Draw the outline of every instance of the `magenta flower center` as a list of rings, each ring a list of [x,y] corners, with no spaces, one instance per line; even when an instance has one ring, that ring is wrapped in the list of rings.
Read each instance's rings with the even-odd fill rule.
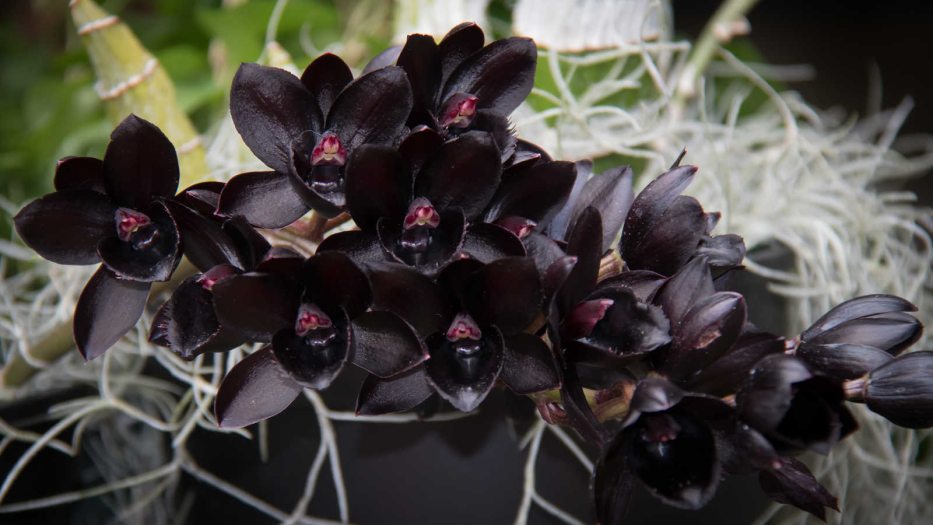
[[[313,149],[311,155],[311,162],[313,166],[326,165],[343,166],[347,159],[347,153],[340,140],[336,134],[332,132],[327,132],[322,137],[320,141]]]
[[[403,227],[406,231],[419,226],[427,227],[433,229],[438,227],[440,223],[440,216],[428,199],[421,197],[413,201],[403,221]]]
[[[133,235],[143,228],[152,224],[151,219],[146,215],[138,211],[127,208],[118,208],[115,213],[115,220],[118,238],[122,241],[128,242],[132,239]]]
[[[476,96],[458,93],[450,97],[444,105],[441,117],[440,125],[443,127],[452,127],[465,128],[471,123],[476,111],[478,100]]]
[[[333,323],[329,316],[317,306],[313,304],[302,304],[299,310],[295,325],[295,331],[297,335],[304,336],[313,331],[324,328],[331,328]]]

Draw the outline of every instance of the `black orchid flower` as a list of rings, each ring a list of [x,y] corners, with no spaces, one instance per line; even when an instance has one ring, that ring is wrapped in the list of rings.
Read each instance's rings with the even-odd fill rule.
[[[166,202],[179,227],[183,252],[200,271],[180,283],[154,316],[149,337],[150,342],[170,348],[181,357],[189,360],[203,353],[225,351],[245,343],[248,339],[234,326],[222,324],[218,319],[214,307],[212,287],[224,279],[249,271],[287,274],[300,268],[303,260],[299,255],[287,249],[272,249],[266,240],[240,217],[228,219],[202,213],[210,213],[219,193],[213,184],[200,184],[181,193],[175,200]]]
[[[715,437],[711,424],[728,420],[732,412],[731,408],[719,399],[685,392],[663,378],[646,378],[639,382],[631,399],[629,413],[620,430],[604,450],[594,470],[593,487],[599,524],[610,525],[623,523],[629,496],[636,479],[653,494],[667,504],[680,508],[698,509],[711,499],[719,484],[721,468]]]
[[[15,228],[24,242],[45,258],[60,264],[83,265],[103,263],[84,288],[76,306],[74,321],[74,336],[78,349],[86,360],[94,359],[114,344],[135,325],[144,308],[152,281],[167,281],[179,262],[180,254],[178,229],[164,201],[174,195],[179,181],[179,169],[176,153],[171,143],[155,125],[131,114],[115,128],[103,159],[72,157],[58,161],[55,178],[55,191],[28,204],[14,218]]]
[[[745,247],[741,237],[730,234],[712,237],[711,233],[719,219],[719,213],[706,214],[696,198],[680,195],[692,180],[697,170],[696,166],[677,166],[659,176],[635,197],[624,223],[619,250],[628,268],[651,270],[663,275],[672,275],[691,258],[696,255],[706,256],[710,264],[717,267],[731,267],[739,265],[744,257]]]
[[[378,414],[407,410],[415,407],[436,393],[463,412],[477,408],[500,378],[514,393],[527,394],[557,388],[560,382],[551,350],[540,338],[530,332],[539,315],[542,297],[540,283],[533,262],[526,258],[504,258],[487,265],[474,260],[457,261],[440,274],[436,283],[413,269],[394,264],[384,264],[371,268],[370,275],[373,285],[375,306],[397,313],[416,329],[428,350],[431,358],[421,366],[398,378],[384,379],[371,376],[364,382],[358,399],[357,412],[363,414]]]
[[[868,295],[847,301],[835,307],[802,333],[795,354],[817,371],[842,379],[856,379],[887,362],[917,341],[923,333],[922,324],[910,313],[917,310],[916,306],[901,298],[889,295]]]
[[[507,118],[528,95],[533,87],[537,55],[536,47],[531,39],[515,37],[496,41],[485,47],[483,31],[476,24],[466,23],[454,27],[438,44],[430,35],[410,35],[401,50],[396,63],[405,70],[412,86],[414,103],[408,121],[409,126],[425,125],[447,136],[455,136],[467,130],[485,131],[492,134],[504,160],[511,158],[515,151],[515,142]]]
[[[368,278],[345,255],[338,253],[322,253],[308,259],[297,274],[291,275],[252,272],[227,278],[213,285],[214,301],[220,323],[237,327],[253,341],[271,341],[271,345],[257,352],[234,367],[221,384],[215,405],[218,422],[222,427],[241,427],[270,417],[284,410],[304,388],[323,389],[330,385],[348,361],[379,377],[389,378],[415,367],[428,357],[413,329],[395,313],[379,310],[367,311],[372,300]]]
[[[752,369],[743,386],[736,396],[737,413],[742,420],[766,436],[779,451],[798,451],[807,449],[826,454],[834,444],[856,430],[858,425],[849,411],[844,406],[844,394],[841,383],[837,380],[826,376],[814,375],[802,360],[788,355],[778,354],[765,357]]]
[[[243,215],[252,225],[269,228],[284,227],[313,209],[329,217],[338,214],[345,206],[344,167],[355,150],[364,144],[394,144],[403,130],[412,105],[411,88],[402,69],[388,66],[353,80],[349,67],[338,57],[326,53],[311,63],[299,79],[285,70],[252,64],[242,64],[232,82],[230,107],[235,126],[252,152],[274,171],[246,173],[232,178],[221,195],[219,211],[227,216]]]
[[[423,129],[409,135],[401,144],[399,152],[387,147],[367,146],[360,149],[347,168],[347,196],[349,213],[361,230],[338,233],[326,238],[318,251],[342,251],[359,263],[392,261],[414,266],[424,273],[433,274],[462,253],[485,263],[506,256],[525,256],[521,242],[504,228],[479,222],[467,225],[478,218],[492,198],[499,184],[501,173],[498,151],[487,133],[470,132],[444,143],[432,130]]]
[[[556,300],[560,321],[559,332],[569,360],[577,362],[619,362],[651,353],[670,341],[670,324],[661,309],[639,297],[628,282],[618,279],[597,283],[603,243],[601,214],[593,207],[587,207],[580,213],[568,236],[565,253],[576,258],[576,262],[557,293]]]

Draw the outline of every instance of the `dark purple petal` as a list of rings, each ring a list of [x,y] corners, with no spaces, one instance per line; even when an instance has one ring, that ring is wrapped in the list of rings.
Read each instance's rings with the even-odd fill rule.
[[[567,279],[570,275],[577,262],[577,258],[573,256],[562,256],[557,258],[541,273],[542,289],[546,300],[552,301]]]
[[[910,428],[926,428],[933,427],[933,351],[919,351],[903,355],[881,366],[871,372],[864,390],[864,397],[869,409],[883,416],[899,426]]]
[[[113,131],[103,160],[104,168],[104,182],[108,193],[116,203],[134,209],[145,210],[154,197],[174,197],[179,181],[179,169],[177,155],[172,144],[159,128],[149,122],[131,114],[122,121]]]
[[[632,186],[632,169],[627,166],[621,166],[592,177],[585,183],[577,199],[573,216],[578,215],[586,206],[592,206],[599,211],[603,222],[603,240],[602,247],[604,251],[611,248],[619,232],[632,204],[634,197]]]
[[[213,288],[215,309],[218,318],[223,325],[234,327],[250,340],[268,342],[276,332],[285,327],[290,327],[294,324],[300,298],[300,288],[295,282],[278,275],[251,273],[231,277],[218,282]]]
[[[298,335],[293,327],[284,328],[273,336],[272,343],[276,358],[296,382],[303,387],[321,390],[328,387],[339,374],[347,360],[353,343],[353,332],[345,313],[340,310],[330,310],[328,314],[332,322],[331,337],[323,341],[311,338],[313,334]]]
[[[334,131],[339,137],[345,148],[352,153],[359,146],[366,143],[392,144],[401,133],[412,107],[412,92],[405,73],[401,68],[390,66],[365,74],[351,83],[340,93],[327,116],[326,129]]]
[[[157,312],[153,320],[149,338],[151,342],[165,346],[183,358],[189,360],[204,352],[216,352],[229,350],[245,342],[234,330],[223,330],[214,312],[212,293],[201,284],[202,274],[191,277],[182,282]]]
[[[606,300],[610,301],[602,317],[595,323],[590,332],[580,339],[585,344],[598,348],[611,357],[626,359],[652,352],[671,341],[670,331],[670,323],[659,308],[639,301],[629,289],[601,290],[587,298],[593,300]]]
[[[431,35],[413,34],[408,36],[397,61],[397,65],[405,70],[412,88],[413,98],[413,114],[409,124],[433,124],[432,110],[434,109],[434,98],[439,85],[441,72],[441,63],[437,45]]]
[[[634,200],[625,221],[620,244],[620,251],[624,259],[628,260],[652,229],[669,207],[680,194],[691,182],[697,170],[696,166],[681,166],[666,172],[650,183]]]
[[[260,261],[255,266],[254,271],[262,273],[276,274],[288,278],[293,277],[299,273],[304,263],[305,258],[288,248],[282,247],[273,247],[268,250]]]
[[[338,307],[344,310],[351,319],[356,317],[367,309],[372,299],[372,294],[367,276],[344,254],[334,251],[329,251],[312,256],[306,263],[302,271],[306,294],[317,304]]]
[[[630,402],[630,413],[624,425],[628,426],[635,422],[641,413],[662,412],[674,407],[684,399],[684,392],[674,384],[660,377],[647,377],[639,382]]]
[[[540,233],[533,231],[522,240],[527,255],[533,259],[539,272],[543,274],[555,261],[566,255],[564,251],[555,241]]]
[[[635,476],[627,467],[625,454],[621,449],[623,448],[621,440],[615,440],[602,454],[594,469],[592,485],[597,518],[597,522],[602,525],[625,525],[628,510],[633,490],[635,486]]]
[[[440,150],[444,140],[437,132],[430,128],[424,126],[420,126],[412,130],[399,145],[398,151],[408,163],[410,168],[410,173],[419,173],[423,167],[438,150]]]
[[[555,359],[549,347],[538,337],[531,334],[522,333],[509,336],[505,339],[504,362],[500,377],[510,390],[517,394],[529,394],[559,388],[561,382]]]
[[[552,238],[558,240],[566,240],[577,217],[581,212],[583,208],[578,208],[577,203],[581,202],[580,195],[586,182],[592,174],[592,161],[586,160],[574,162],[575,170],[575,179],[567,200],[563,207],[557,212],[549,224],[546,225],[546,233]]]
[[[665,275],[671,275],[686,263],[696,252],[703,235],[703,230],[707,217],[699,203],[693,197],[679,196],[649,230],[647,234],[637,246],[623,254],[623,258],[630,267],[636,269],[649,269]]]
[[[790,406],[793,394],[792,389],[793,384],[802,382],[813,377],[803,361],[791,356],[781,355],[771,355],[760,360],[746,378],[745,384],[736,399],[738,410],[743,419],[757,429],[767,432],[778,425]]]
[[[496,41],[470,56],[453,71],[444,86],[438,103],[442,102],[455,93],[467,93],[478,97],[478,107],[482,109],[492,109],[504,115],[509,115],[528,95],[533,87],[537,55],[537,50],[533,41],[526,38],[513,37]]]
[[[303,216],[310,208],[292,186],[287,175],[276,172],[250,172],[236,175],[224,187],[218,206],[218,213],[228,216],[242,216],[252,225],[263,228],[280,228],[290,224]]]
[[[115,236],[103,239],[98,246],[98,253],[103,263],[120,277],[145,282],[168,281],[181,259],[181,245],[177,226],[166,208],[165,201],[159,201],[150,208],[151,225],[137,230],[127,242]]]
[[[784,456],[776,458],[776,465],[772,469],[762,470],[759,474],[759,483],[763,491],[776,502],[793,505],[825,521],[825,508],[830,508],[838,511],[838,501],[831,493],[816,480],[805,464],[791,457]]]
[[[428,380],[442,398],[448,401],[457,409],[466,412],[474,410],[485,398],[495,384],[504,362],[502,334],[496,329],[486,325],[483,329],[479,352],[471,355],[463,355],[456,351],[443,333],[437,333],[425,340],[431,357],[424,365]]]
[[[692,260],[669,279],[665,285],[659,290],[654,302],[660,305],[675,327],[679,325],[688,311],[698,302],[705,299],[715,293],[712,276],[707,262],[704,258],[697,257]]]
[[[135,326],[145,307],[151,283],[120,279],[102,265],[90,279],[81,293],[75,308],[73,329],[76,345],[82,356],[89,361],[101,355],[118,341],[125,334]]]
[[[470,56],[481,49],[484,43],[484,35],[482,29],[473,22],[464,22],[451,29],[440,42],[438,46],[441,63],[441,74],[440,85],[444,84],[456,68]]]
[[[741,295],[733,292],[719,292],[698,302],[686,313],[681,323],[673,330],[674,335],[670,349],[661,359],[662,364],[661,368],[668,371],[671,377],[679,379],[688,377],[723,355],[737,340],[746,321],[746,307],[744,299]]]
[[[746,252],[746,246],[742,237],[734,234],[726,234],[702,239],[695,255],[705,257],[710,265],[718,268],[738,266],[742,263]]]
[[[513,127],[507,116],[503,115],[492,110],[484,109],[479,109],[474,115],[469,125],[468,129],[486,133],[490,135],[500,154],[500,160],[503,165],[514,155],[516,144],[516,139]]]
[[[362,76],[372,72],[395,64],[401,52],[402,47],[401,45],[397,45],[388,48],[379,53],[368,62],[361,73]]]
[[[298,257],[297,253],[285,248],[273,249],[267,240],[241,216],[237,216],[223,222],[221,229],[231,239],[235,246],[240,260],[243,264],[242,269],[248,270],[253,268],[265,259],[274,259],[284,257]]]
[[[736,342],[732,349],[699,372],[689,383],[691,389],[717,395],[723,396],[735,393],[745,380],[751,370],[760,360],[769,355],[783,353],[785,349],[783,338],[769,333],[756,331],[743,333]]]
[[[913,315],[903,312],[891,312],[868,317],[864,317],[840,324],[813,337],[809,338],[808,342],[814,344],[832,344],[844,343],[875,347],[896,355],[917,341],[922,334],[923,326]]]
[[[388,257],[382,245],[375,234],[361,231],[339,232],[328,237],[319,245],[317,252],[337,251],[345,254],[358,265],[387,261]]]
[[[178,227],[183,252],[199,270],[205,271],[219,264],[231,264],[243,270],[247,269],[245,262],[240,258],[236,244],[223,230],[220,224],[183,205],[173,201],[166,201],[165,205]]]
[[[459,208],[469,220],[475,217],[484,209],[495,192],[500,179],[501,169],[498,150],[487,133],[469,132],[445,143],[419,174],[415,181],[415,195],[426,197],[439,210]]]
[[[221,428],[238,428],[247,426],[274,416],[286,409],[301,392],[301,388],[289,375],[275,357],[273,348],[266,346],[243,359],[226,374],[219,388],[214,407],[214,413]]]
[[[916,311],[917,307],[905,299],[893,295],[877,294],[854,298],[838,305],[825,314],[810,327],[801,334],[801,340],[806,341],[845,322],[886,313],[897,312],[909,312]]]
[[[423,367],[418,367],[391,379],[381,379],[371,375],[367,377],[361,388],[357,402],[356,413],[362,415],[377,415],[408,410],[417,406],[434,394],[434,390],[428,382]]]
[[[225,185],[223,182],[215,181],[205,181],[190,186],[181,191],[175,196],[174,200],[208,217],[213,216],[217,209],[220,195]]]
[[[97,245],[103,239],[116,236],[115,207],[106,195],[90,190],[71,190],[48,194],[27,204],[14,218],[14,224],[17,232],[26,244],[44,258],[59,264],[85,265],[98,263],[100,258],[97,252]]]
[[[322,114],[326,116],[338,95],[353,79],[353,74],[345,62],[339,57],[330,53],[325,53],[318,57],[307,66],[301,77],[301,82],[315,99]]]
[[[57,162],[54,178],[54,187],[57,191],[76,190],[91,190],[101,193],[105,192],[103,160],[90,157],[64,157]]]
[[[379,218],[399,219],[405,215],[411,198],[412,178],[409,168],[403,158],[391,147],[375,145],[364,145],[354,152],[346,169],[346,193],[347,207],[353,219],[362,230],[374,232]]]
[[[520,257],[525,255],[525,249],[522,243],[515,235],[501,227],[487,223],[474,223],[467,230],[461,250],[463,254],[467,255],[471,258],[484,263],[489,263],[505,257]]]
[[[471,288],[474,284],[474,274],[484,268],[486,264],[477,260],[468,258],[462,258],[452,262],[443,268],[434,281],[446,292],[453,308],[460,310],[465,309],[469,296],[472,292]]]
[[[468,288],[467,308],[480,324],[493,324],[506,335],[514,334],[522,331],[530,325],[540,313],[543,299],[539,277],[532,260],[526,257],[510,257],[489,263],[473,276],[472,283]]]
[[[373,292],[373,310],[384,310],[393,312],[413,326],[422,339],[433,333],[445,330],[452,316],[443,290],[429,278],[410,267],[391,263],[371,265],[368,272]]]
[[[428,356],[417,335],[407,323],[394,313],[383,311],[366,312],[352,320],[354,339],[351,362],[379,378],[388,378],[408,370],[424,361]]]
[[[805,361],[810,368],[823,374],[841,379],[855,379],[861,377],[893,359],[892,355],[877,347],[846,343],[824,344],[802,343],[797,348],[794,355]]]
[[[245,62],[239,68],[233,80],[230,97],[230,110],[236,128],[251,151],[270,168],[281,173],[287,173],[291,168],[292,143],[303,133],[309,130],[321,132],[323,120],[321,111],[313,96],[297,77],[284,70]]]
[[[657,273],[646,270],[630,270],[618,275],[604,280],[599,283],[599,289],[606,289],[625,288],[630,290],[640,301],[645,302],[653,301],[658,290],[667,282],[667,278]]]
[[[485,221],[491,222],[504,217],[516,216],[526,218],[539,223],[547,222],[564,205],[572,188],[575,178],[574,163],[560,161],[556,162],[540,162],[528,169],[504,178],[485,213]]]
[[[560,291],[558,298],[558,303],[562,312],[567,312],[577,303],[590,293],[596,285],[602,253],[602,222],[598,211],[594,208],[588,207],[581,213],[569,234],[566,253],[577,258],[577,262]]]

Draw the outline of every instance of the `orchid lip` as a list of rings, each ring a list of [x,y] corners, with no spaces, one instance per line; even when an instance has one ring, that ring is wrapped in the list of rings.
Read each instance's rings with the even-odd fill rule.
[[[438,227],[440,223],[440,216],[429,200],[423,197],[419,197],[412,202],[405,216],[403,223],[403,229],[408,230],[421,226],[433,229]]]
[[[126,242],[130,242],[138,231],[152,224],[151,220],[147,215],[135,210],[121,207],[116,210],[115,215],[115,219],[117,235],[120,240]]]
[[[469,357],[477,355],[482,349],[482,333],[478,325],[469,314],[461,313],[456,316],[447,330],[445,335],[457,355],[464,357]]]
[[[295,325],[295,333],[299,336],[305,336],[316,330],[329,328],[333,327],[333,322],[327,314],[317,306],[313,304],[302,304],[299,310]]]
[[[347,157],[347,151],[343,146],[338,136],[332,132],[325,132],[318,143],[313,149],[311,155],[311,162],[313,166],[326,165],[342,166],[346,163]]]
[[[440,125],[445,128],[449,127],[464,128],[470,125],[476,113],[478,101],[478,97],[472,95],[460,93],[456,93],[447,99],[443,106],[441,116]]]

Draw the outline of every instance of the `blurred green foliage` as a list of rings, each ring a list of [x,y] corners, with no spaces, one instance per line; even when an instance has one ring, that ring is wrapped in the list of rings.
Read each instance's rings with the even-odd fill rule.
[[[94,88],[94,73],[70,19],[67,0],[5,0],[0,3],[0,183],[0,195],[14,204],[50,190],[56,159],[70,155],[102,156],[111,128]],[[175,83],[179,102],[203,134],[224,115],[229,82],[241,62],[257,60],[262,52],[268,24],[276,0],[100,0],[101,7],[123,19],[158,59]],[[275,38],[293,57],[300,68],[316,53],[334,41],[346,39],[349,30],[343,26],[353,4],[339,0],[289,0],[282,15]],[[350,27],[350,35],[358,38],[369,51],[386,45],[387,36],[373,30],[353,34]],[[5,217],[0,218],[0,234],[9,235]]]

